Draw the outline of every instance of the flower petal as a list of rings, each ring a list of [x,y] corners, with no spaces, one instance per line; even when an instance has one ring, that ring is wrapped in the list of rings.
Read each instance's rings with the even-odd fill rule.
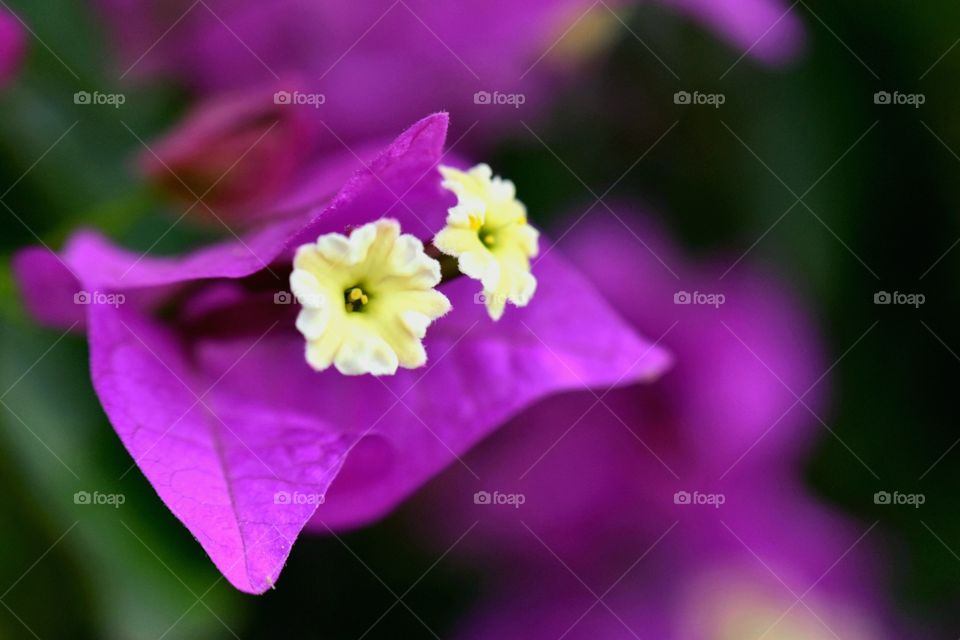
[[[441,287],[457,310],[432,324],[425,343],[431,356],[425,371],[400,371],[395,377],[374,382],[386,385],[392,393],[361,395],[365,398],[381,397],[381,403],[368,419],[372,422],[368,435],[377,437],[378,480],[370,481],[365,457],[349,458],[313,521],[315,528],[355,526],[384,515],[419,486],[519,411],[543,398],[559,391],[624,385],[656,377],[669,366],[668,353],[638,337],[557,253],[549,250],[535,267],[541,285],[536,297],[522,313],[509,314],[497,323],[490,322],[483,302],[476,299],[474,283],[462,278]],[[589,312],[570,313],[570,299]]]
[[[262,593],[273,585],[297,536],[340,467],[353,439],[337,431],[319,411],[305,412],[288,405],[267,404],[253,390],[256,381],[247,379],[246,390],[214,369],[192,365],[177,335],[128,308],[93,305],[88,310],[93,382],[105,410],[124,445],[173,514],[184,523],[230,582],[237,588],[250,593]],[[315,497],[299,503],[296,496]]]

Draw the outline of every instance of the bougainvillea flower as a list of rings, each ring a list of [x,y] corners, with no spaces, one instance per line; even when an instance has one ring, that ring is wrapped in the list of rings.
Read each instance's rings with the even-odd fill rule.
[[[636,538],[625,534],[617,543],[627,551],[619,564],[603,564],[602,558],[587,572],[576,570],[576,577],[542,544],[535,551],[545,564],[535,566],[519,564],[491,581],[494,587],[462,625],[455,637],[483,640],[509,637],[509,629],[524,628],[524,637],[534,640],[627,640],[639,637],[667,640],[876,640],[918,636],[904,633],[888,614],[889,600],[884,596],[882,568],[870,563],[877,550],[876,540],[870,539],[869,526],[848,522],[809,499],[798,485],[761,476],[754,478],[754,487],[740,486],[722,507],[686,505],[684,509],[710,512],[709,520],[665,520],[660,531]]]
[[[304,115],[303,107],[276,103],[274,84],[224,94],[197,104],[169,134],[153,143],[141,155],[140,164],[149,182],[190,206],[200,197],[207,206],[192,206],[193,215],[215,223],[218,215],[232,224],[244,224],[281,214],[273,206],[287,194],[315,151],[319,136],[316,123]]]
[[[273,219],[291,217],[331,198],[356,170],[369,163],[393,138],[378,137],[347,143],[308,114],[309,106],[290,103],[281,87],[288,82],[272,83],[231,91],[198,101],[181,121],[160,138],[151,142],[141,154],[139,164],[148,182],[184,205],[173,213],[219,228],[223,224],[232,229],[253,227]]]
[[[5,85],[16,73],[22,62],[26,47],[26,36],[23,26],[18,18],[8,11],[0,9],[0,86]]]
[[[461,272],[481,282],[483,289],[483,299],[493,320],[499,320],[508,301],[520,307],[528,305],[536,289],[536,280],[530,271],[530,258],[537,256],[539,233],[527,221],[527,208],[517,199],[514,183],[492,175],[489,165],[481,164],[467,171],[445,166],[439,167],[444,179],[442,184],[457,196],[457,204],[449,210],[446,225],[434,238],[434,244],[443,253],[456,257]]]
[[[105,17],[114,28],[123,70],[135,75],[158,75],[178,78],[201,95],[245,88],[288,77],[299,77],[303,82],[290,81],[287,91],[292,95],[323,95],[315,112],[343,138],[355,140],[395,130],[422,113],[443,109],[455,110],[464,130],[477,120],[481,129],[516,122],[517,105],[531,111],[542,101],[543,93],[559,68],[573,63],[573,56],[544,56],[590,5],[580,0],[536,0],[520,4],[503,0],[449,4],[415,0],[400,3],[377,1],[346,5],[328,0],[282,0],[268,4],[246,0],[211,0],[200,5],[178,0],[100,0]],[[500,96],[520,96],[508,104],[495,101]],[[609,23],[618,24],[611,13]]]
[[[809,316],[782,281],[744,264],[720,279],[733,259],[696,265],[682,255],[655,227],[621,208],[615,219],[582,222],[562,245],[624,316],[671,348],[677,363],[655,386],[625,386],[607,394],[567,393],[545,400],[522,414],[464,458],[476,476],[454,467],[431,483],[408,514],[434,532],[442,549],[458,539],[453,557],[487,571],[490,591],[456,637],[476,639],[511,637],[511,629],[524,629],[524,638],[712,640],[848,638],[854,640],[895,637],[884,618],[880,575],[870,563],[875,551],[869,525],[845,521],[810,499],[800,484],[802,454],[821,431],[816,417],[797,404],[793,389],[814,412],[822,410],[824,391],[818,387],[824,367],[820,345]],[[445,513],[444,519],[424,519],[422,510]]]
[[[388,217],[425,242],[439,230],[454,199],[442,186],[438,166],[447,130],[447,115],[438,113],[413,125],[343,185],[329,201],[302,214],[179,257],[159,258],[122,250],[92,231],[76,233],[57,256],[38,247],[17,254],[14,266],[25,301],[36,317],[57,327],[79,322],[88,335],[93,386],[118,436],[163,501],[194,535],[226,578],[240,590],[259,594],[273,585],[298,534],[320,506],[325,526],[354,526],[384,515],[428,479],[524,407],[551,393],[586,385],[601,387],[654,377],[669,363],[666,353],[638,337],[558,254],[552,253],[534,267],[541,284],[535,303],[495,324],[473,300],[472,281],[461,277],[439,287],[454,309],[433,323],[423,343],[432,361],[424,368],[383,378],[314,371],[304,357],[304,338],[295,326],[300,307],[286,290],[295,249],[318,239]],[[591,309],[591,314],[567,314],[562,311],[572,298]]]
[[[698,266],[680,253],[655,227],[624,209],[617,214],[644,241],[642,245],[617,219],[599,217],[579,223],[557,249],[572,257],[612,305],[645,335],[659,338],[675,357],[675,365],[656,385],[619,388],[599,398],[590,392],[562,394],[531,408],[471,453],[466,461],[480,479],[455,467],[436,483],[434,500],[447,504],[441,528],[444,539],[460,533],[476,520],[480,523],[460,546],[508,562],[530,555],[530,545],[539,546],[522,523],[526,523],[573,564],[578,556],[593,557],[597,548],[616,550],[620,545],[608,542],[633,531],[639,536],[661,522],[650,514],[674,515],[672,497],[678,491],[721,491],[726,483],[772,469],[792,469],[824,429],[796,397],[816,412],[822,409],[824,394],[822,349],[809,316],[781,280],[741,264],[720,281],[719,277],[732,260]],[[526,495],[523,509],[490,508],[472,503],[475,492]]]
[[[707,25],[737,49],[743,50],[762,62],[769,64],[782,64],[797,55],[804,43],[804,31],[802,22],[799,17],[797,5],[777,0],[660,0],[665,4],[675,7],[680,11]]]
[[[185,0],[99,0],[118,42],[123,70],[132,75],[163,75],[180,79],[202,95],[250,87],[295,73],[306,81],[288,86],[288,92],[324,96],[316,111],[344,140],[392,131],[425,112],[446,108],[456,115],[464,131],[476,122],[476,142],[493,129],[519,125],[519,119],[536,112],[583,61],[584,52],[597,51],[599,42],[632,37],[613,11],[621,12],[634,3],[623,1],[599,5],[583,0],[465,0],[457,3],[381,0],[347,4],[330,0],[282,0],[266,3],[250,0],[211,0],[198,4]],[[788,7],[780,0],[662,0],[715,28],[735,44],[764,60],[781,60],[796,50],[800,27],[793,12],[779,19]]]

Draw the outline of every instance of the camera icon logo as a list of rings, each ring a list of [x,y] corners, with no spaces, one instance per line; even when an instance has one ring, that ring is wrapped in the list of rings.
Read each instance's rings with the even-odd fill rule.
[[[888,305],[892,303],[892,297],[890,293],[885,291],[875,292],[874,299],[874,303],[881,305]]]
[[[292,96],[290,92],[281,90],[274,93],[273,99],[275,104],[280,105],[288,105],[292,103]]]
[[[275,293],[274,298],[274,304],[283,305],[288,305],[293,303],[293,296],[290,292],[283,291]]]
[[[474,104],[483,105],[492,104],[492,96],[490,92],[486,91],[477,91],[473,97]]]
[[[73,499],[74,503],[80,505],[87,505],[91,504],[91,494],[86,491],[79,491],[74,494]]]
[[[74,304],[83,305],[89,305],[91,302],[91,296],[89,292],[85,291],[80,291],[75,293],[73,298]]]
[[[887,505],[891,504],[892,500],[891,494],[886,491],[879,491],[874,494],[874,503],[878,505]]]
[[[686,91],[679,91],[674,94],[673,99],[675,104],[680,105],[689,105],[692,101],[692,97],[690,93]]]
[[[691,494],[686,491],[677,491],[673,497],[674,504],[681,505],[686,505],[691,504]]]
[[[690,293],[685,291],[679,291],[674,294],[674,304],[685,305],[691,304],[692,299]]]
[[[285,491],[279,491],[274,494],[274,504],[282,505],[286,505],[291,503],[291,496],[289,492]]]
[[[891,94],[886,91],[879,91],[874,94],[874,103],[878,105],[886,105],[891,104],[892,98]]]
[[[486,491],[478,491],[473,495],[474,504],[481,505],[488,505],[492,503],[492,498],[490,493]]]
[[[92,97],[90,93],[86,91],[79,91],[74,94],[73,99],[74,103],[80,105],[89,105],[92,101]]]

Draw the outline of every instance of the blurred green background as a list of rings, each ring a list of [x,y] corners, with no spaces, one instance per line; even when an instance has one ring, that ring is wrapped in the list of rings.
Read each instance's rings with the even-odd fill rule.
[[[785,69],[765,69],[676,14],[645,4],[630,14],[629,25],[684,80],[680,82],[627,33],[557,101],[536,131],[599,195],[666,132],[670,143],[657,144],[606,198],[646,203],[696,255],[740,255],[787,212],[751,251],[750,258],[764,260],[811,300],[833,362],[862,338],[831,373],[832,401],[823,418],[839,438],[825,430],[806,471],[812,491],[865,523],[877,520],[890,554],[876,559],[889,567],[901,614],[929,623],[943,637],[956,637],[960,621],[960,527],[956,389],[960,374],[960,246],[960,126],[959,122],[960,4],[956,3],[872,3],[840,1],[795,6],[808,28],[807,52]],[[37,328],[21,309],[9,270],[9,253],[40,240],[56,248],[76,225],[96,225],[128,246],[145,248],[170,225],[169,206],[138,182],[130,161],[142,147],[130,130],[147,139],[161,133],[186,106],[186,95],[165,87],[122,88],[129,100],[122,113],[73,105],[72,93],[92,87],[121,90],[111,76],[105,33],[81,0],[11,1],[33,30],[26,70],[0,97],[0,236],[0,402],[0,637],[75,638],[197,638],[240,637],[359,637],[435,561],[435,554],[419,545],[401,517],[340,538],[301,538],[276,591],[256,598],[232,590],[135,469],[103,415],[89,382],[84,339]],[[591,194],[532,136],[522,131],[499,145],[491,162],[522,187],[522,196],[542,225],[594,202]],[[471,570],[441,561],[404,599],[440,635],[450,628],[481,586]],[[426,632],[408,610],[398,604],[366,637],[421,637]],[[77,507],[72,494],[95,488],[127,495],[121,509]],[[724,93],[727,102],[719,109],[676,106],[672,95],[679,90]],[[926,494],[922,509],[891,509],[873,505],[878,490]],[[873,293],[882,290],[925,294],[923,307],[874,306]],[[924,94],[922,107],[874,104],[875,91]],[[155,250],[171,251],[196,242],[199,236],[181,224]]]

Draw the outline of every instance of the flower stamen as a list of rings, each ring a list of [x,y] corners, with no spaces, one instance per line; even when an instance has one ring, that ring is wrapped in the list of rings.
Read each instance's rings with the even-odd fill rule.
[[[369,303],[369,297],[360,286],[355,286],[345,291],[344,295],[347,312],[354,312],[362,310]]]

